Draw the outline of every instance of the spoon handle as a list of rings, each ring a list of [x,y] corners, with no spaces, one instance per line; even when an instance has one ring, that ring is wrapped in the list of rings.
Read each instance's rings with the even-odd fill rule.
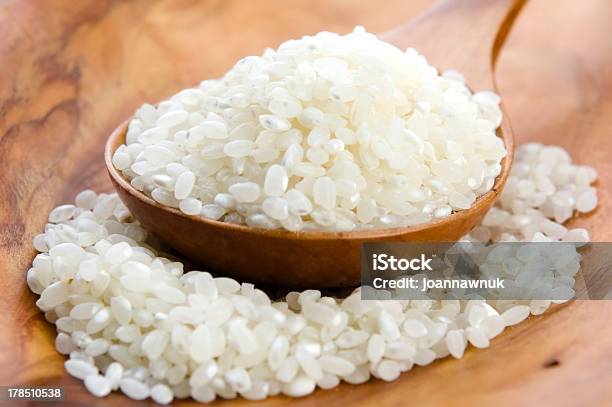
[[[492,72],[499,52],[516,17],[527,0],[441,0],[430,9],[416,18],[383,34],[383,38],[402,48],[413,47],[426,56],[430,64],[442,70],[455,69],[461,72],[472,89],[490,89],[494,86]]]

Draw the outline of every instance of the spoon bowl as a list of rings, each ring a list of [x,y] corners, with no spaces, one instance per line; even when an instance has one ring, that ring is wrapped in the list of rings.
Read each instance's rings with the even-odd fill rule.
[[[360,284],[361,245],[372,242],[449,242],[456,241],[477,226],[500,194],[510,171],[514,147],[512,130],[502,105],[504,118],[496,133],[504,142],[508,153],[501,163],[502,169],[491,190],[478,198],[470,208],[456,212],[445,218],[410,227],[338,232],[268,230],[227,223],[184,214],[177,209],[163,206],[132,186],[113,165],[111,159],[116,149],[125,142],[128,122],[124,122],[112,132],[105,146],[105,161],[111,180],[121,199],[140,222],[178,252],[211,272],[229,276],[239,280],[269,285],[297,288],[324,288],[356,286]],[[448,0],[425,15],[382,36],[386,40],[397,45],[410,44],[430,59],[429,49],[433,48],[435,57],[429,62],[439,67],[459,67],[473,89],[495,89],[492,71],[497,54],[509,27],[522,2],[514,0]],[[430,44],[431,36],[426,33],[440,31],[440,26],[433,22],[448,20],[456,23],[441,26],[463,32],[457,27],[471,24],[463,14],[468,12],[477,13],[488,22],[475,33],[489,41],[483,46],[474,46],[477,36],[460,55],[468,54],[473,59],[471,64],[452,59],[456,53],[443,51],[457,48],[455,41],[448,41],[446,45],[437,40],[434,47]]]

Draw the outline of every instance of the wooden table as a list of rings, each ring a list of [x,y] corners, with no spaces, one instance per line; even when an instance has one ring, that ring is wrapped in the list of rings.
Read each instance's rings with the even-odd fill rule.
[[[260,53],[265,46],[277,46],[282,40],[325,29],[346,32],[359,23],[374,32],[382,32],[406,20],[433,3],[429,0],[375,0],[213,1],[179,0],[173,1],[24,0],[0,2],[0,254],[0,300],[4,310],[0,318],[0,385],[65,385],[68,405],[126,405],[129,399],[117,394],[99,401],[88,394],[80,382],[64,373],[63,359],[53,347],[54,330],[34,307],[35,296],[25,286],[25,273],[34,255],[30,239],[43,228],[49,209],[70,199],[81,189],[109,190],[110,184],[103,167],[102,152],[107,133],[144,101],[156,101],[205,78],[219,76],[240,56]],[[271,405],[477,405],[612,405],[612,301],[573,302],[504,332],[487,350],[470,349],[462,360],[445,359],[425,368],[416,368],[393,383],[375,381],[359,386],[345,385],[298,400],[278,396],[260,404]],[[522,12],[498,64],[498,82],[520,143],[531,140],[563,145],[578,162],[594,165],[600,173],[599,188],[600,206],[594,213],[572,221],[572,226],[588,227],[596,241],[612,241],[612,167],[609,160],[612,153],[612,1],[531,0]],[[245,399],[216,403],[250,405]]]

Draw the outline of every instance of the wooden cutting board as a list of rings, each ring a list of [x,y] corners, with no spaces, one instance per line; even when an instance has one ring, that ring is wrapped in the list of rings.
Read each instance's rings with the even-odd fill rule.
[[[25,0],[0,3],[0,184],[0,305],[0,385],[65,385],[68,405],[146,405],[115,394],[101,401],[89,395],[80,382],[68,376],[63,369],[64,358],[54,351],[54,328],[43,320],[25,283],[25,273],[35,253],[29,241],[42,230],[50,208],[73,199],[75,193],[85,188],[108,191],[111,186],[103,167],[102,151],[106,135],[144,101],[157,101],[200,80],[220,75],[241,56],[260,53],[265,46],[277,46],[282,40],[326,29],[345,32],[358,24],[379,33],[407,20],[433,3],[429,0],[374,0],[214,1],[179,0],[171,1]],[[612,405],[612,301],[573,302],[507,330],[485,350],[470,349],[462,360],[444,359],[424,368],[417,367],[392,383],[375,381],[359,386],[345,385],[298,400],[277,396],[257,405],[460,405],[531,405],[580,406]],[[600,206],[594,213],[572,220],[572,226],[588,227],[596,241],[612,241],[612,167],[609,160],[612,153],[612,1],[531,0],[522,12],[498,64],[498,82],[519,142],[531,141],[559,144],[568,149],[577,162],[594,165],[600,173],[599,188]],[[224,405],[251,405],[247,400],[215,402]]]

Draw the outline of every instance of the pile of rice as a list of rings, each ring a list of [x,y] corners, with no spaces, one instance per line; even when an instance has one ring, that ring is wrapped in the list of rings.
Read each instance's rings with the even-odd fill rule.
[[[51,212],[44,233],[34,237],[34,246],[39,252],[26,276],[30,289],[41,296],[36,303],[48,321],[55,324],[58,332],[55,344],[58,352],[70,356],[64,365],[69,374],[84,381],[87,390],[100,398],[117,389],[134,400],[151,399],[163,405],[187,396],[201,402],[240,396],[254,401],[279,394],[295,397],[308,395],[317,387],[330,390],[342,381],[358,385],[373,377],[392,382],[415,365],[426,365],[449,355],[461,359],[468,344],[483,349],[505,328],[521,322],[531,314],[542,314],[555,301],[545,300],[519,301],[484,299],[461,300],[361,301],[359,288],[345,299],[326,297],[316,290],[289,293],[283,301],[274,301],[253,285],[199,271],[183,272],[183,263],[163,257],[142,227],[133,218],[115,194],[98,194],[88,190],[77,195],[75,205],[62,205]],[[517,161],[501,199],[475,231],[464,239],[471,241],[558,241],[589,242],[586,229],[568,229],[560,223],[577,211],[593,210],[597,199],[591,184],[597,176],[592,168],[573,165],[564,149],[529,144],[517,149]],[[554,272],[549,289],[572,287],[578,267],[569,266]],[[523,270],[516,269],[517,281]]]
[[[325,32],[285,42],[277,50],[267,49],[263,55],[243,58],[219,80],[205,80],[196,88],[183,90],[157,106],[144,104],[130,121],[125,143],[116,150],[112,159],[114,165],[133,186],[163,205],[179,209],[185,214],[260,228],[283,228],[290,231],[309,230],[345,231],[413,225],[448,216],[453,212],[469,208],[477,198],[491,189],[501,169],[500,163],[506,152],[503,142],[495,133],[502,120],[498,96],[491,92],[471,93],[458,72],[451,71],[441,74],[412,48],[404,52],[358,27],[346,36]]]

